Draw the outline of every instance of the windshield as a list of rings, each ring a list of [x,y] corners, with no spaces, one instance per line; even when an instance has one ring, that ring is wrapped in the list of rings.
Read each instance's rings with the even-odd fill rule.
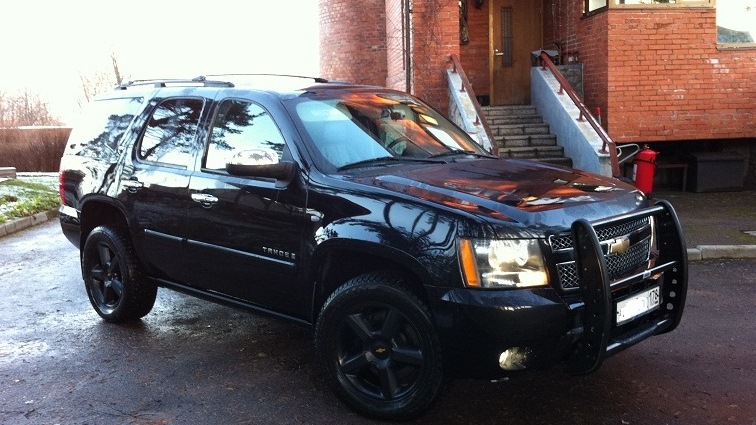
[[[431,108],[413,97],[399,92],[385,91],[346,91],[309,92],[294,100],[293,111],[310,139],[313,153],[320,168],[330,171],[349,168],[350,165],[370,165],[374,159],[376,164],[387,164],[382,159],[394,159],[412,161],[421,160],[458,151],[478,155],[488,154],[465,133]]]

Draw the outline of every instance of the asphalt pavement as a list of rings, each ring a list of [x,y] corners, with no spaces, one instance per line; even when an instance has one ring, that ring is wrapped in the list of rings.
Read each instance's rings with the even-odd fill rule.
[[[749,190],[725,192],[703,192],[661,191],[654,194],[651,198],[670,201],[680,219],[688,250],[689,260],[732,258],[756,258],[756,191]]]

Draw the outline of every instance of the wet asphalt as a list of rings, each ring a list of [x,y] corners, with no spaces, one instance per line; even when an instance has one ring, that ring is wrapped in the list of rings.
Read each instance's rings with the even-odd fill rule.
[[[154,310],[141,321],[127,325],[111,325],[100,320],[88,303],[80,275],[77,251],[62,236],[55,220],[0,239],[0,423],[5,424],[330,424],[380,423],[352,413],[329,392],[314,361],[310,331],[160,289]],[[691,263],[690,291],[682,324],[675,332],[653,338],[607,360],[596,374],[578,377],[568,376],[559,369],[524,374],[503,382],[452,380],[437,403],[416,424],[610,424],[614,425],[661,424],[756,424],[756,363],[752,354],[756,343],[756,324],[751,313],[756,300],[756,260],[725,260]]]

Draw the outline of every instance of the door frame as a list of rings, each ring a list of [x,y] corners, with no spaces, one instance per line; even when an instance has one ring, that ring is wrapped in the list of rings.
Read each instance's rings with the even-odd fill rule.
[[[497,60],[494,54],[495,44],[494,35],[495,31],[494,24],[495,22],[494,13],[498,13],[497,7],[500,3],[496,0],[490,0],[488,3],[489,32],[488,37],[488,62],[490,102],[491,105],[502,105],[503,103],[497,97],[494,73],[494,61]],[[538,6],[532,6],[540,8],[540,30],[538,33],[538,43],[543,49],[544,33],[544,7],[542,1],[537,1]],[[523,4],[535,4],[530,0],[518,0]]]

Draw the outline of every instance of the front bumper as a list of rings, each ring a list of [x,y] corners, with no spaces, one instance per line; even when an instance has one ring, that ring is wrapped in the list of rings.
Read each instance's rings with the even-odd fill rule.
[[[687,258],[681,227],[672,206],[664,201],[653,207],[600,222],[576,221],[571,228],[574,241],[574,255],[579,276],[579,291],[564,292],[554,288],[526,289],[491,291],[457,288],[453,289],[433,287],[427,289],[448,369],[456,376],[484,378],[497,378],[522,369],[541,369],[562,363],[570,373],[581,374],[596,371],[606,358],[651,336],[673,330],[680,323],[687,291]],[[594,229],[609,222],[634,220],[652,215],[655,219],[657,230],[657,252],[646,268],[618,277],[609,278],[604,252]],[[660,300],[659,306],[625,323],[617,324],[617,303],[658,287]]]

